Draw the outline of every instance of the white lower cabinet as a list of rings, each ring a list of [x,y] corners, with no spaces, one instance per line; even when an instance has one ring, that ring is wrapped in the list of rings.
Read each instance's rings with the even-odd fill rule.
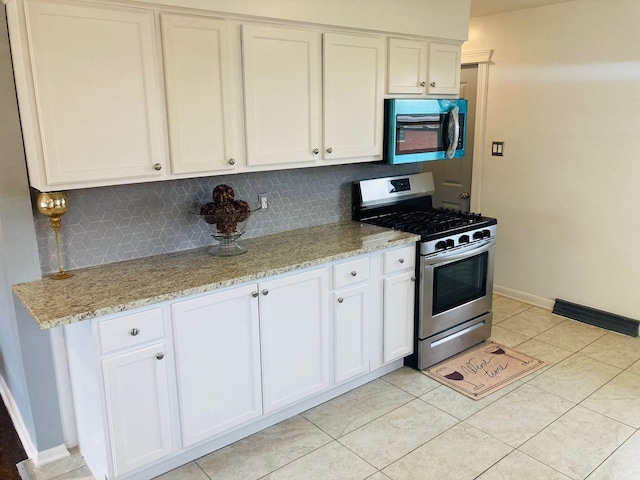
[[[339,383],[369,371],[369,285],[365,284],[358,287],[335,291],[333,295],[334,315],[334,333],[335,363],[334,368],[335,382]]]
[[[328,294],[328,274],[326,267],[316,269],[259,283],[260,296],[261,353],[262,357],[263,399],[264,412],[268,413],[324,390],[330,386],[329,337],[329,319],[327,302]]]
[[[150,346],[107,358],[102,361],[104,376],[106,403],[111,435],[111,444],[113,460],[113,470],[116,477],[164,457],[172,452],[172,444],[169,399],[169,388],[167,378],[167,366],[164,343],[157,343]]]
[[[252,295],[256,292],[256,285],[249,285],[175,303],[171,305],[176,362],[183,446],[187,447],[261,415],[262,411],[258,310],[258,299]]]

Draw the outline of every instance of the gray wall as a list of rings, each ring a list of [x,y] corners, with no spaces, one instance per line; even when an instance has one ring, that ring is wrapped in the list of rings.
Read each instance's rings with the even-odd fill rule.
[[[11,284],[39,279],[41,275],[24,156],[7,34],[5,10],[4,6],[0,10],[0,240],[0,373],[16,403],[34,447],[41,451],[63,444],[63,437],[55,381],[53,377],[51,345],[48,332],[38,330],[31,320],[16,312],[10,288]]]

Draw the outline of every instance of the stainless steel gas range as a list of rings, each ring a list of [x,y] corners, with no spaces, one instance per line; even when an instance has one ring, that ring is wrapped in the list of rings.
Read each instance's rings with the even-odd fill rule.
[[[352,219],[421,235],[417,248],[419,259],[417,263],[415,341],[414,356],[407,358],[407,364],[422,370],[487,339],[491,335],[492,314],[493,276],[497,220],[477,214],[448,209],[433,209],[431,197],[435,190],[431,173],[365,180],[353,183]]]

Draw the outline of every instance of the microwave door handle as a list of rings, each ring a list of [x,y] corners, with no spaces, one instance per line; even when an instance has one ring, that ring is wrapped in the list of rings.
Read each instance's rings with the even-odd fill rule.
[[[446,151],[446,158],[450,159],[454,157],[457,147],[459,140],[460,131],[459,118],[459,107],[455,105],[451,111],[450,111],[448,119],[448,127],[447,134],[449,142],[448,147]]]
[[[446,263],[469,257],[471,255],[475,255],[486,252],[496,244],[496,240],[493,238],[477,246],[475,245],[470,248],[463,248],[460,252],[453,255],[450,255],[445,252],[438,256],[437,257],[425,258],[424,263],[424,267],[431,267],[439,264]]]

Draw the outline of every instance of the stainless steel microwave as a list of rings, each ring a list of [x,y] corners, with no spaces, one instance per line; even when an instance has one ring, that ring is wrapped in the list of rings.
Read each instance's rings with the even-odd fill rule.
[[[467,101],[463,99],[385,99],[385,160],[390,164],[399,164],[464,157],[466,144],[465,119],[467,112]]]

